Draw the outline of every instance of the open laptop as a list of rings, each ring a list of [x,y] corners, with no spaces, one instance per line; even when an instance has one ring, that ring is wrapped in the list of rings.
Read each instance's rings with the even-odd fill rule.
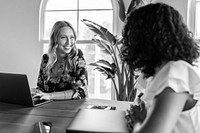
[[[76,115],[73,119],[69,125],[66,129],[66,133],[128,133],[127,121],[125,118],[125,111],[119,110],[111,110],[93,109],[79,109],[79,110]]]
[[[36,99],[36,100],[32,98],[32,96],[28,81],[27,75],[23,74],[7,73],[0,73],[0,102],[4,102],[9,103],[23,105],[32,107],[41,105],[47,103],[51,102],[51,100],[39,100],[39,98]]]

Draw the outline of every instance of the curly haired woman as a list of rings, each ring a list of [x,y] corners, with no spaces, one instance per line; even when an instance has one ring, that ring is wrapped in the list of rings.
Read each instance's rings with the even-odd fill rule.
[[[148,107],[147,116],[143,122],[135,126],[134,132],[141,133],[196,133],[200,132],[200,76],[197,70],[198,67],[195,64],[200,55],[199,51],[200,49],[193,39],[191,32],[189,32],[187,27],[184,23],[182,17],[178,11],[171,6],[161,3],[156,3],[154,4],[150,4],[139,8],[129,14],[123,32],[124,43],[122,47],[122,58],[128,64],[132,71],[140,71],[144,76],[144,78],[148,80],[143,97]]]

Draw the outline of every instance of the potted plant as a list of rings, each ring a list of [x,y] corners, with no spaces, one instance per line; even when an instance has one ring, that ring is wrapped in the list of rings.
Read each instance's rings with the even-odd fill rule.
[[[134,101],[136,94],[136,90],[134,86],[135,84],[135,79],[136,75],[131,71],[129,71],[129,69],[126,63],[121,61],[121,58],[118,56],[121,54],[120,47],[122,43],[122,38],[119,37],[114,35],[110,32],[104,27],[92,21],[85,19],[81,20],[89,29],[95,33],[95,35],[93,39],[92,39],[101,49],[104,53],[110,55],[112,62],[109,62],[109,61],[105,59],[101,59],[93,63],[90,63],[90,65],[94,66],[96,70],[100,71],[101,73],[107,77],[107,79],[111,79],[114,86],[115,91],[116,95],[116,99],[122,101]],[[122,22],[124,22],[126,17],[128,14],[130,12],[136,8],[144,4],[145,4],[143,0],[132,0],[126,12],[123,0],[118,0],[119,10],[119,16]]]

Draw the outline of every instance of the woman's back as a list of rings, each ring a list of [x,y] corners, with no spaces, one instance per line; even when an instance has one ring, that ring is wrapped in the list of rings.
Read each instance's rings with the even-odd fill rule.
[[[158,71],[154,78],[153,78],[147,83],[147,87],[144,94],[143,99],[151,111],[151,107],[153,107],[155,97],[161,93],[166,87],[170,87],[171,89],[177,93],[182,93],[186,92],[190,94],[192,98],[193,99],[197,101],[197,102],[194,106],[187,110],[183,110],[180,115],[173,129],[173,133],[196,133],[200,131],[200,80],[200,76],[198,72],[191,65],[184,61],[175,61],[169,62]]]

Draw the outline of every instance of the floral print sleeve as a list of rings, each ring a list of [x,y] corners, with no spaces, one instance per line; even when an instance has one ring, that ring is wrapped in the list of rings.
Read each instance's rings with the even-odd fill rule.
[[[73,96],[73,99],[81,99],[87,97],[87,90],[88,80],[86,66],[86,62],[83,56],[83,54],[81,50],[79,48],[78,54],[78,58],[76,62],[76,67],[75,74],[76,72],[75,76],[76,75],[75,85],[74,83],[75,92]]]

